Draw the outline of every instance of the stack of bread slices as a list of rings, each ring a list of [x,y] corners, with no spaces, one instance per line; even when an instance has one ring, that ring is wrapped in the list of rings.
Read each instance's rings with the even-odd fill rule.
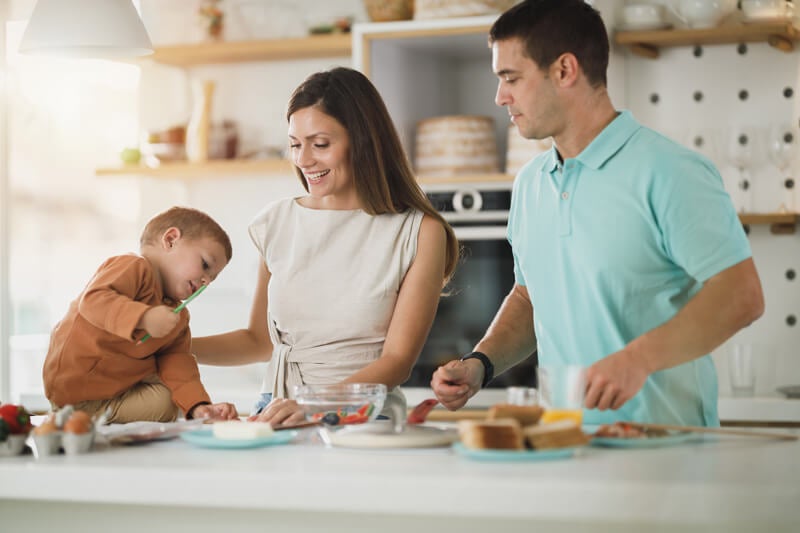
[[[539,406],[521,406],[509,404],[498,404],[491,407],[485,420],[463,420],[458,423],[459,436],[464,446],[471,449],[536,450],[573,447],[586,445],[591,438],[583,432],[578,424],[571,420],[561,420],[550,423],[539,423],[545,409]]]

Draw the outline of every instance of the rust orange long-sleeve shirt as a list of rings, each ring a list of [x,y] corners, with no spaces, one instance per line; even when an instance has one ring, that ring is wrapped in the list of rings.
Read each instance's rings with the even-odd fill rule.
[[[191,338],[188,309],[181,310],[179,323],[169,335],[137,343],[146,332],[135,329],[143,314],[151,307],[164,304],[174,306],[175,302],[165,300],[161,283],[148,260],[138,255],[131,254],[112,257],[103,263],[77,299],[72,302],[66,315],[54,328],[43,370],[46,397],[58,406],[89,400],[101,400],[113,398],[148,376],[156,374],[172,392],[173,402],[186,413],[200,402],[211,402],[201,382],[196,360],[191,353]]]

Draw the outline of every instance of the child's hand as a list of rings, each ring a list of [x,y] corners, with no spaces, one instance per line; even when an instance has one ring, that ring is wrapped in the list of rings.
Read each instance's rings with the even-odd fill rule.
[[[201,418],[206,418],[212,420],[229,420],[238,418],[238,412],[233,404],[225,402],[213,404],[204,404],[196,406],[192,411],[192,418],[196,419]]]
[[[180,319],[180,313],[174,313],[173,308],[163,305],[149,308],[142,316],[137,326],[137,329],[144,329],[152,337],[156,338],[165,336],[171,332],[177,325]]]

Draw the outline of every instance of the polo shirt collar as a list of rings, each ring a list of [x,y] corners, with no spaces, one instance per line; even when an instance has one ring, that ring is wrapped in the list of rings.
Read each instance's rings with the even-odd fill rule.
[[[641,126],[635,119],[629,110],[619,112],[616,118],[603,129],[599,135],[576,157],[582,164],[595,170],[600,169],[608,160],[612,158]]]
[[[620,112],[614,120],[603,129],[600,133],[576,158],[584,165],[593,169],[597,170],[616,153],[641,126],[635,119],[630,111],[625,110]],[[559,157],[556,146],[554,144],[549,153],[549,159],[545,165],[545,170],[551,173],[559,167]]]

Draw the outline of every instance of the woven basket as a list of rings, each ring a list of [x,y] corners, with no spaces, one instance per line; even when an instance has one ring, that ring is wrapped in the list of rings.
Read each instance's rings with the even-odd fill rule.
[[[520,135],[517,127],[513,124],[509,127],[507,140],[506,167],[505,174],[515,175],[523,166],[537,155],[548,150],[552,147],[552,138],[548,138],[539,140],[525,138]]]
[[[435,177],[456,174],[483,173],[499,173],[498,159],[493,118],[482,116],[468,116],[458,115],[426,119],[418,123],[416,132],[415,163],[416,170],[419,175]]]
[[[376,22],[381,22],[403,20],[407,20],[412,18],[414,7],[414,0],[364,0],[364,4],[371,21]]]
[[[501,13],[513,6],[519,0],[416,0],[414,11],[414,19],[430,19],[487,15]]]

